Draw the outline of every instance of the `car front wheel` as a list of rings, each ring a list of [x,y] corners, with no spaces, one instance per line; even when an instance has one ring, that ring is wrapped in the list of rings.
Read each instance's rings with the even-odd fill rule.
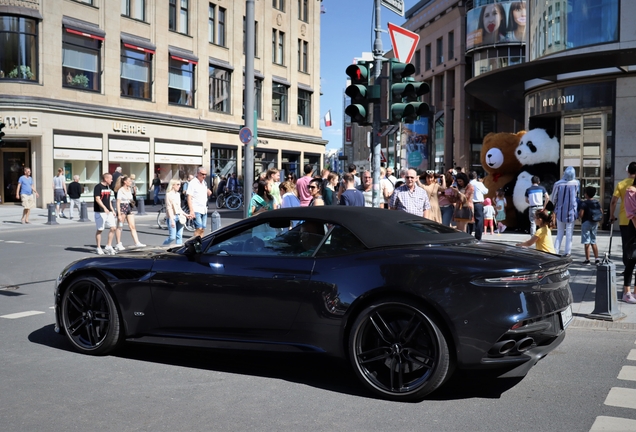
[[[445,380],[449,371],[450,357],[447,343],[437,324],[423,311],[400,300],[389,300],[375,303],[363,310],[352,326],[349,339],[349,354],[355,373],[367,388],[380,397],[398,401],[414,401],[419,400],[439,387]]]
[[[103,282],[96,277],[82,276],[72,282],[62,296],[61,305],[62,324],[66,335],[69,340],[77,350],[83,353],[95,355],[103,355],[115,349],[120,339],[120,318],[113,298]]]

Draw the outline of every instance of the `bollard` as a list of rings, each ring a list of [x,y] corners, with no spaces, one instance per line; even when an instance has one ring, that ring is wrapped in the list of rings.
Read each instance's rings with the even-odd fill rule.
[[[48,215],[48,220],[46,224],[49,225],[55,225],[59,224],[56,219],[57,219],[55,211],[55,205],[56,204],[52,203],[47,205]]]
[[[211,231],[213,232],[221,228],[221,219],[220,214],[216,211],[214,211],[212,215]]]
[[[137,201],[138,213],[136,214],[140,215],[144,215],[148,214],[145,212],[145,203],[144,198],[139,198]]]
[[[616,279],[616,266],[610,259],[613,230],[613,223],[610,229],[610,240],[608,250],[600,264],[596,268],[596,282],[595,307],[592,313],[588,317],[590,318],[611,321],[615,321],[624,317],[626,315],[618,310]]]
[[[82,201],[80,207],[80,217],[79,221],[82,222],[90,222],[89,217],[88,219],[87,203]]]

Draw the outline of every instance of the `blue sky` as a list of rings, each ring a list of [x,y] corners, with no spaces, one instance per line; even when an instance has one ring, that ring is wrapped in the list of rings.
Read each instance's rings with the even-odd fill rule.
[[[327,149],[342,148],[343,118],[343,103],[342,99],[347,79],[345,70],[355,57],[360,57],[363,52],[372,52],[375,36],[373,23],[375,22],[374,11],[374,0],[323,0],[322,4],[327,13],[321,14],[321,87],[323,94],[320,99],[320,116],[323,139],[328,140]],[[401,26],[406,20],[383,6],[381,14],[382,29],[386,31],[388,22]],[[383,52],[391,51],[391,42],[388,33],[382,32]],[[323,119],[328,110],[331,110],[332,127],[325,127]],[[414,6],[419,0],[405,0],[405,11]]]

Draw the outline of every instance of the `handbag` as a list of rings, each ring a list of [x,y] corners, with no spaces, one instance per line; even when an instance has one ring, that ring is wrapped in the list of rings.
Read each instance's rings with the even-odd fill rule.
[[[178,216],[178,221],[181,225],[185,225],[187,220],[185,215],[183,213],[179,213]]]
[[[454,217],[455,220],[462,221],[469,221],[473,219],[473,211],[470,207],[466,206],[461,206],[460,208],[456,209]]]

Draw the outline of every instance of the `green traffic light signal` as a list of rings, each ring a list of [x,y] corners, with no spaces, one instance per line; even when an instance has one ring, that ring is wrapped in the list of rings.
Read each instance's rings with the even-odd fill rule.
[[[362,125],[367,125],[371,124],[369,117],[369,103],[379,100],[379,86],[370,85],[370,69],[373,62],[361,62],[357,64],[348,66],[345,73],[350,77],[351,83],[345,90],[345,94],[351,98],[351,104],[345,108],[345,113],[351,118],[352,122]]]
[[[390,90],[389,93],[389,123],[394,124],[401,122],[411,123],[421,116],[428,114],[429,110],[428,104],[422,102],[418,102],[419,97],[430,91],[430,86],[425,82],[416,82],[412,76],[415,72],[415,67],[409,63],[401,63],[393,58],[389,65]]]

